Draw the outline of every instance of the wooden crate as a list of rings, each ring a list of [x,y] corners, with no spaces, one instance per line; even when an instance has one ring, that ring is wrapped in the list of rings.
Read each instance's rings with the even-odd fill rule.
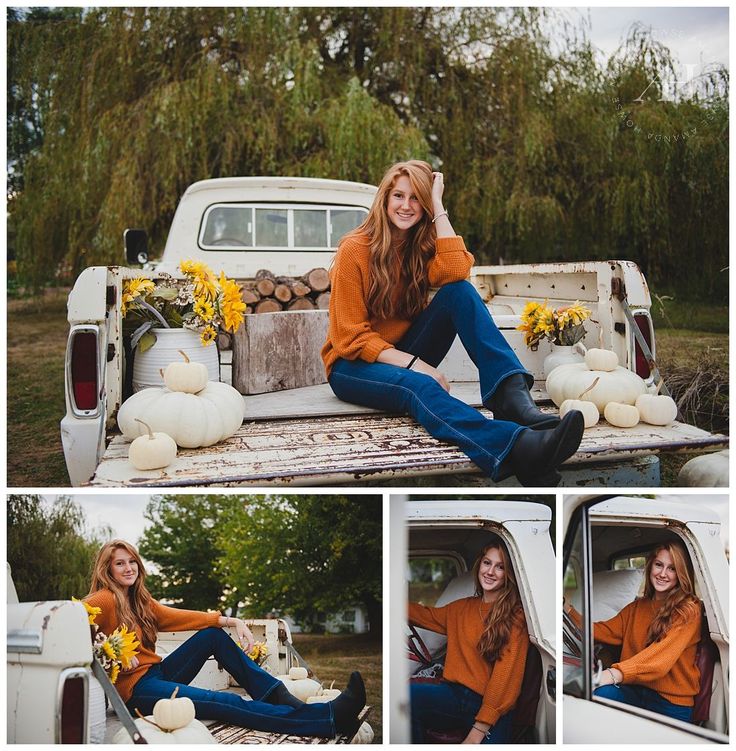
[[[243,324],[233,337],[232,384],[241,394],[260,394],[326,383],[325,371],[320,352],[326,340],[328,327],[328,312],[324,310],[309,311],[293,311],[247,315]]]

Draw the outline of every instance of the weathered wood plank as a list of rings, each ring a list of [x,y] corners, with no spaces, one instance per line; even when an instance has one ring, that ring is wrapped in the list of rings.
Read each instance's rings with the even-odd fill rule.
[[[327,337],[328,317],[323,311],[291,311],[279,313],[267,313],[248,317],[233,337],[232,384],[241,394],[257,394],[325,383],[325,373],[320,351]]]
[[[203,449],[181,450],[175,461],[164,470],[136,471],[127,460],[129,443],[119,435],[112,440],[91,482],[92,486],[151,486],[160,487],[175,486],[322,485],[458,472],[479,472],[478,468],[456,447],[436,441],[410,417],[375,414],[294,420],[246,421],[235,435],[218,445]],[[664,428],[642,425],[626,430],[614,428],[604,422],[586,432],[579,451],[569,460],[570,464],[609,462],[666,451],[706,450],[726,445],[728,438],[678,423]]]

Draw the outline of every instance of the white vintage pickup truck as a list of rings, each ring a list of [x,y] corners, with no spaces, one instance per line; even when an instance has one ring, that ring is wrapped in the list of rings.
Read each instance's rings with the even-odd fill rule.
[[[132,742],[112,708],[105,710],[104,697],[92,670],[92,650],[87,615],[81,603],[70,601],[19,602],[8,567],[7,586],[7,743],[39,744]],[[307,666],[294,649],[288,624],[280,618],[248,621],[256,640],[264,642],[269,652],[263,667],[276,675],[288,674],[290,668],[298,665]],[[361,736],[366,723],[353,740],[343,735],[332,740],[253,730],[215,721],[204,721],[215,741],[222,744],[371,742],[365,738],[373,736],[370,728]],[[248,696],[211,657],[191,684],[212,691],[225,690],[241,694],[245,700]],[[165,658],[194,632],[160,633],[156,646],[158,653]],[[365,707],[360,718],[365,720],[371,708]],[[97,683],[97,691],[92,692],[92,685]]]
[[[66,356],[66,414],[61,422],[62,441],[71,485],[171,487],[175,486],[320,485],[401,480],[424,475],[479,472],[459,449],[436,441],[408,417],[384,414],[338,401],[326,384],[318,357],[329,315],[323,310],[259,314],[247,317],[244,331],[262,328],[300,319],[313,338],[301,341],[300,353],[286,352],[279,334],[259,342],[260,360],[321,374],[304,387],[284,389],[283,379],[274,378],[258,393],[243,389],[246,416],[240,430],[228,440],[206,449],[184,450],[166,470],[139,472],[127,461],[128,444],[116,430],[116,414],[127,393],[125,373],[131,366],[122,327],[121,292],[124,279],[163,271],[176,275],[180,260],[195,257],[239,280],[252,280],[259,268],[295,278],[316,267],[328,267],[340,236],[361,222],[372,202],[375,187],[351,182],[298,178],[239,177],[198,181],[185,192],[177,209],[160,263],[142,270],[125,267],[89,267],[79,276],[68,298],[69,333]],[[646,282],[633,262],[609,261],[473,267],[470,279],[485,300],[494,319],[536,381],[534,396],[541,406],[553,409],[544,387],[543,359],[552,349],[544,343],[531,352],[516,329],[526,301],[537,300],[560,306],[579,300],[592,310],[584,344],[614,350],[622,364],[651,383],[656,346]],[[727,439],[678,421],[666,427],[614,428],[604,421],[586,432],[579,450],[562,469],[564,486],[659,486],[659,452],[715,450],[727,444]],[[480,406],[477,372],[458,340],[440,367],[451,382],[453,394],[475,406]],[[252,363],[251,352],[236,335],[232,352],[222,352],[221,380],[230,380],[229,360],[236,377]],[[129,262],[147,262],[147,242],[143,230],[128,230],[126,244]]]

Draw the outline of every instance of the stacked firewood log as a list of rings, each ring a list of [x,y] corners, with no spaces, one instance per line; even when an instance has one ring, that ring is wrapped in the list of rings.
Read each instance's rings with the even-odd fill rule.
[[[315,268],[299,278],[276,276],[267,269],[258,270],[253,281],[242,283],[242,297],[248,308],[248,313],[281,312],[279,311],[329,309],[330,281],[328,271],[323,268]]]

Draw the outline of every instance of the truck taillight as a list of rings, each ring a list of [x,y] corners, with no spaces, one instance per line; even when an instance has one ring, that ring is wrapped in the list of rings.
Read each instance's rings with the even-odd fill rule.
[[[98,379],[98,342],[97,331],[93,329],[83,329],[72,332],[72,337],[68,367],[70,394],[77,412],[96,411],[98,407],[99,384]]]
[[[633,316],[636,324],[654,358],[655,355],[654,346],[654,338],[653,325],[648,311],[636,311]],[[647,380],[650,376],[650,365],[647,357],[644,353],[638,341],[634,337],[635,367],[635,372],[642,378]]]
[[[62,673],[60,681],[60,694],[58,728],[58,742],[65,744],[82,744],[87,742],[87,718],[86,714],[87,696],[87,675],[76,669],[70,669]]]

